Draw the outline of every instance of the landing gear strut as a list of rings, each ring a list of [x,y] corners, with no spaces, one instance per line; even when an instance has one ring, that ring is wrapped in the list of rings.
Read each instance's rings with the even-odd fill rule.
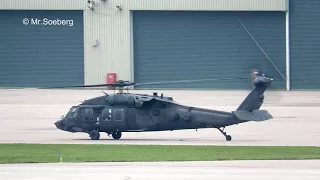
[[[225,127],[222,128],[224,129],[217,128],[226,138],[227,141],[231,141],[232,137],[231,136],[226,134],[226,132],[224,132]]]

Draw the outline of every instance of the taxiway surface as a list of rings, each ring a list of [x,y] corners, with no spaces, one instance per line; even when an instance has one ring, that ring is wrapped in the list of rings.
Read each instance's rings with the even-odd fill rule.
[[[60,179],[58,180],[98,179],[105,178],[109,179],[126,180],[156,180],[173,179],[177,180],[196,179],[206,180],[210,179],[229,180],[233,179],[244,180],[287,180],[320,180],[320,160],[300,160],[298,161],[231,161],[209,162],[161,162],[123,163],[80,163],[32,164],[12,164],[0,165],[0,179],[21,180],[43,180]]]
[[[69,110],[70,106],[78,104],[82,100],[91,98],[97,96],[103,95],[102,90],[57,90],[23,89],[0,89],[0,143],[76,143],[80,144],[84,143],[101,144],[165,144],[184,145],[188,144],[197,145],[263,145],[267,146],[272,145],[295,146],[320,146],[320,125],[319,113],[320,111],[320,92],[310,91],[294,91],[290,92],[274,91],[267,91],[265,94],[265,102],[261,109],[267,109],[275,118],[264,122],[251,122],[228,127],[226,129],[227,133],[233,136],[232,142],[227,142],[222,134],[217,129],[209,129],[174,131],[133,133],[123,133],[121,140],[114,140],[106,134],[101,134],[101,138],[98,142],[90,140],[87,134],[74,133],[74,134],[61,131],[55,128],[53,123]],[[174,100],[182,104],[207,108],[230,111],[236,109],[248,94],[249,91],[157,91],[167,96],[172,96]],[[147,93],[152,94],[153,91],[136,91],[130,93]],[[107,90],[106,93],[114,93]]]

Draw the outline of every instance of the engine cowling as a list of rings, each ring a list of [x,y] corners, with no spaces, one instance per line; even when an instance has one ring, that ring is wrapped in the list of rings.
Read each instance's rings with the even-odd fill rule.
[[[117,95],[113,95],[106,97],[106,100],[107,104],[112,106],[116,105],[120,105],[133,106],[137,108],[141,108],[143,106],[143,102],[135,98],[135,96],[129,95],[121,95],[115,94]]]

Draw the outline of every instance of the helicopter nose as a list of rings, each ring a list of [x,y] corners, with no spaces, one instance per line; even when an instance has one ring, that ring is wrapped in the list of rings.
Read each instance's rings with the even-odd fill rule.
[[[64,130],[64,125],[63,120],[59,120],[54,123],[57,128],[61,130]]]

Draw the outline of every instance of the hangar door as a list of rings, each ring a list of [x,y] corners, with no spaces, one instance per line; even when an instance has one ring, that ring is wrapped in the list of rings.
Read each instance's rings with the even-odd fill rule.
[[[135,83],[144,85],[136,86],[137,89],[150,88],[165,88],[238,89],[249,89],[251,84],[250,74],[253,67],[257,68],[259,72],[275,78],[271,88],[285,88],[285,80],[281,77],[285,75],[285,12],[205,12],[185,11],[181,12],[177,11],[134,11],[133,16],[134,68],[134,77]],[[150,82],[162,82],[164,81],[182,81],[176,84],[146,85]],[[183,83],[184,80],[196,80],[188,83]],[[259,49],[259,45],[267,55],[267,56]],[[212,79],[209,81],[196,81],[205,79]],[[230,78],[228,81],[222,78]]]
[[[17,10],[11,11],[0,11],[0,22],[1,26],[0,31],[0,86],[5,87],[39,87],[72,85],[84,83],[83,26],[83,11],[40,11]]]
[[[307,0],[303,1],[295,0],[290,0],[290,36],[291,54],[290,58],[291,62],[291,85],[292,89],[320,89],[320,84],[319,80],[320,74],[320,55],[319,51],[320,41],[319,27],[320,27],[319,21],[320,11],[320,1],[315,1]]]

